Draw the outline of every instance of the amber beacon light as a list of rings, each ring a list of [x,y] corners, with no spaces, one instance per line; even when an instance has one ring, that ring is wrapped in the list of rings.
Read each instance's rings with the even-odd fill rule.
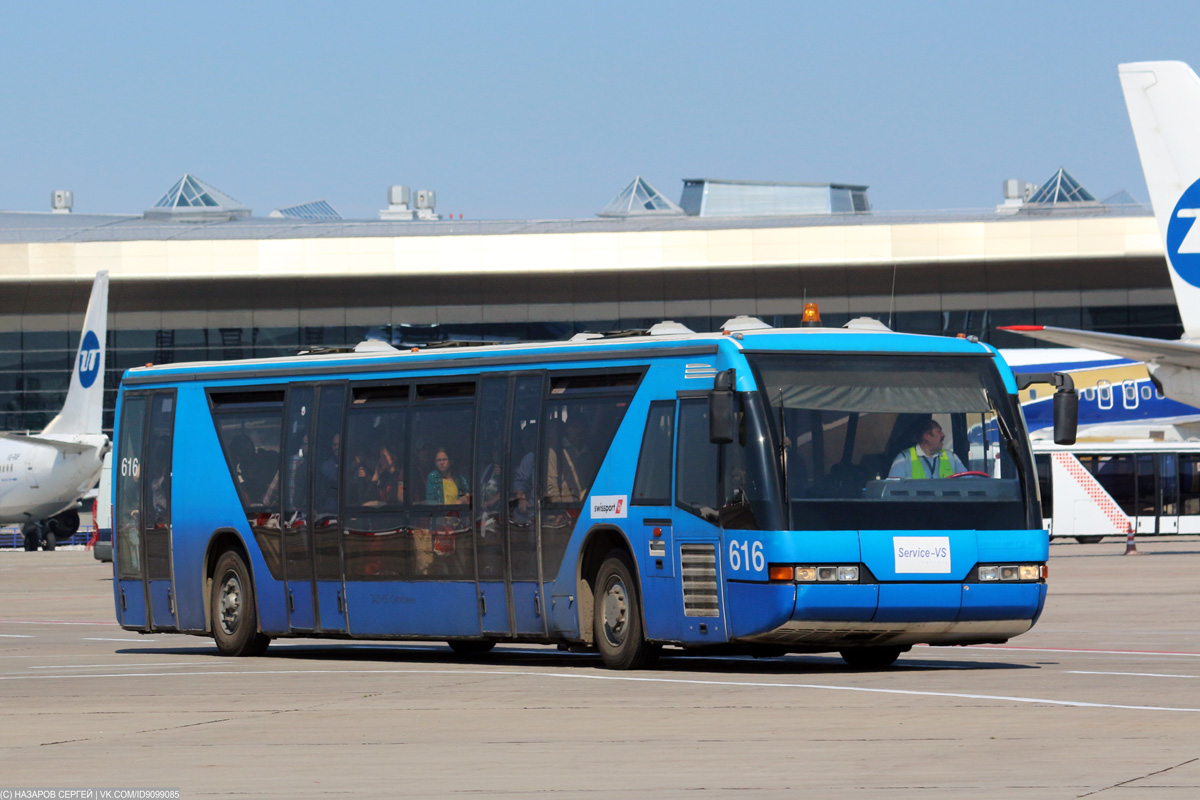
[[[821,327],[821,322],[819,310],[817,303],[805,303],[801,323],[801,327]]]

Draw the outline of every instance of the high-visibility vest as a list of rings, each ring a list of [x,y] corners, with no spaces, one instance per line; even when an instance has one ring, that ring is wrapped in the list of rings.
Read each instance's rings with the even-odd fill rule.
[[[910,473],[910,477],[916,479],[924,479],[929,477],[926,473],[924,465],[918,454],[918,447],[915,446],[909,449],[910,461],[911,466]],[[951,460],[943,450],[936,459],[937,461],[937,477],[942,478],[949,478],[952,474],[952,469]]]

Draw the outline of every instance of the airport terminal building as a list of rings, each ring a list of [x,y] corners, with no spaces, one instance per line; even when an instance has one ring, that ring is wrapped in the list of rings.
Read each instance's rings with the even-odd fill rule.
[[[156,205],[141,215],[0,212],[0,430],[40,430],[62,404],[93,277],[99,269],[111,272],[106,419],[109,428],[118,378],[126,368],[152,363],[278,356],[312,348],[347,346],[372,336],[401,346],[450,341],[558,340],[578,332],[641,329],[668,318],[698,331],[718,329],[730,317],[749,314],[777,326],[797,325],[805,302],[819,302],[824,324],[838,326],[859,315],[877,318],[899,331],[979,337],[998,346],[1030,346],[1027,339],[994,331],[1003,324],[1043,324],[1173,338],[1181,332],[1158,230],[1149,209],[1130,203],[1097,202],[1065,185],[1040,202],[1036,195],[995,211],[951,213],[882,213],[870,211],[865,187],[830,184],[774,184],[698,179],[686,182],[680,204],[671,202],[638,177],[594,219],[553,221],[468,221],[438,219],[430,203],[393,190],[380,220],[344,221],[325,203],[306,204],[258,218],[214,188],[186,174]]]

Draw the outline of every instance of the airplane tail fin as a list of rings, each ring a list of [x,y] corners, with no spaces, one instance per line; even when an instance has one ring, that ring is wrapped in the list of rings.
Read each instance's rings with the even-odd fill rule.
[[[96,274],[87,309],[79,347],[74,363],[69,389],[63,408],[44,430],[43,434],[64,434],[101,433],[105,368],[105,344],[107,329],[109,277],[107,270]]]
[[[1184,62],[1163,61],[1120,64],[1118,69],[1125,100],[1156,219],[1166,250],[1172,283],[1187,339],[1200,339],[1200,227],[1194,224],[1200,212],[1200,77]]]

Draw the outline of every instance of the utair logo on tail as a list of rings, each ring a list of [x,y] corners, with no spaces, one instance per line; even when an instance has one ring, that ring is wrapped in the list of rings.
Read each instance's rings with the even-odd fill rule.
[[[1197,180],[1183,193],[1175,207],[1169,221],[1166,238],[1167,254],[1178,275],[1193,286],[1200,287],[1200,226],[1194,225],[1200,213],[1200,180]]]
[[[89,388],[95,381],[98,374],[101,353],[98,338],[94,332],[88,330],[85,334],[79,351],[77,368],[81,385],[85,388]]]

